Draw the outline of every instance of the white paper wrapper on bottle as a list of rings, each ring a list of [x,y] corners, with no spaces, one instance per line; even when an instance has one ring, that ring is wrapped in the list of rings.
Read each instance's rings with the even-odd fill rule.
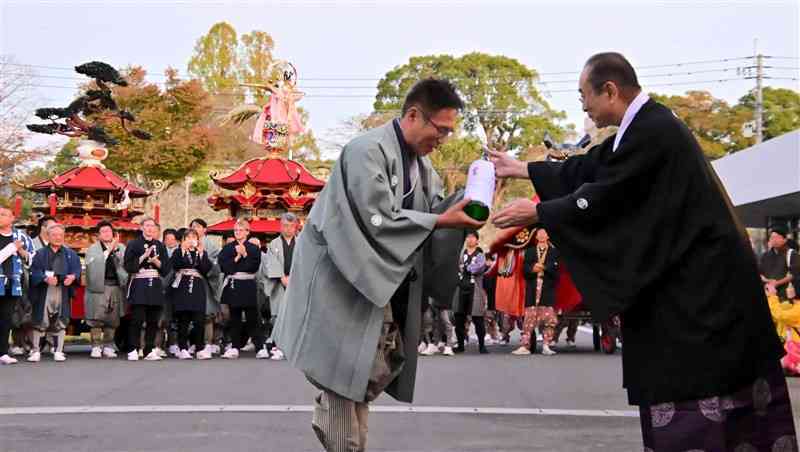
[[[476,201],[478,201],[491,208],[495,189],[495,168],[493,162],[486,160],[476,160],[470,165],[466,184],[464,197]]]

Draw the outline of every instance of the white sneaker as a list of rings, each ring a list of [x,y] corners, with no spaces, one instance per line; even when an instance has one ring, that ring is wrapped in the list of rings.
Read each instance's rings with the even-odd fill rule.
[[[452,347],[448,346],[445,346],[443,351],[442,354],[446,356],[454,356],[454,353]]]
[[[425,350],[424,350],[419,354],[426,356],[431,356],[435,354],[439,353],[439,349],[435,345],[431,343],[430,345],[429,343]]]
[[[494,339],[489,335],[487,333],[484,338],[484,342],[486,346],[491,345],[495,345],[496,343]]]
[[[172,356],[179,357],[178,355],[179,355],[181,350],[180,349],[177,345],[171,345],[168,350],[169,352]]]
[[[243,347],[242,346],[241,351],[246,352],[250,352],[255,351],[255,345],[251,342],[253,341],[248,340],[247,344]]]
[[[515,350],[511,352],[512,355],[516,355],[520,356],[525,355],[531,355],[531,352],[527,347],[521,346]]]
[[[153,349],[144,359],[144,360],[151,361],[158,361],[163,359],[156,349]]]
[[[192,355],[191,354],[188,350],[181,350],[178,355],[177,358],[181,360],[189,360],[193,359]]]
[[[232,344],[230,343],[226,344],[225,343],[224,352],[226,353],[230,350],[232,349]]]
[[[31,352],[28,358],[27,359],[28,362],[40,362],[41,358],[41,352]]]
[[[437,347],[440,351],[443,350],[446,345],[444,342],[439,342],[438,344],[437,342]]]
[[[216,354],[219,355],[221,351],[220,348],[220,346],[216,344],[212,344],[208,346],[210,347],[210,350],[209,350],[212,354]]]
[[[92,347],[90,355],[90,357],[94,359],[98,359],[102,357],[102,349],[99,347]]]
[[[256,359],[268,359],[270,356],[269,351],[265,348],[261,348],[256,355]]]
[[[419,354],[424,354],[427,348],[427,345],[424,343],[420,343],[417,350]]]
[[[548,346],[549,345],[543,345],[542,351],[542,355],[547,356],[551,356],[556,354],[557,353]]]
[[[15,364],[19,361],[17,359],[13,358],[7,354],[0,356],[0,364],[4,365],[8,365]]]
[[[23,348],[18,346],[14,346],[10,348],[10,353],[8,353],[12,356],[19,356],[24,355],[25,352]]]
[[[133,350],[127,354],[127,360],[130,361],[137,361],[140,359],[140,355],[138,351],[137,350]]]
[[[54,361],[59,362],[63,362],[67,360],[66,356],[64,352],[55,352],[53,353]]]
[[[206,347],[198,352],[197,352],[196,356],[198,360],[203,360],[212,359],[213,356],[211,350],[211,346],[206,345]]]
[[[111,347],[104,347],[102,352],[102,356],[106,358],[117,358],[118,356],[115,350]]]
[[[168,354],[162,349],[158,347],[156,347],[152,350],[155,352],[156,352],[159,357],[164,358],[168,357]]]
[[[270,359],[273,360],[278,361],[286,359],[282,351],[276,347],[274,347],[271,351],[271,355]]]
[[[223,359],[238,359],[239,357],[239,353],[238,349],[232,347],[226,351],[222,356]]]
[[[195,354],[197,350],[196,349],[195,345],[191,345],[188,350],[190,354]]]

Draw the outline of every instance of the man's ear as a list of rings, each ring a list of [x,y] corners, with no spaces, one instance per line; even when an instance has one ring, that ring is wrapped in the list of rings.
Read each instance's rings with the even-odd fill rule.
[[[610,81],[606,81],[603,86],[603,92],[608,95],[610,101],[621,96],[620,90],[614,82]]]

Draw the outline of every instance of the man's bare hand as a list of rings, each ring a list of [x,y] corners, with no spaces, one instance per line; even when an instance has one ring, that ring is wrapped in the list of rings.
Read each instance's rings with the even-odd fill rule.
[[[489,150],[490,161],[492,161],[495,167],[496,177],[499,178],[511,178],[528,179],[528,174],[527,163],[516,159],[504,151]]]
[[[438,217],[436,224],[436,228],[465,229],[480,229],[485,223],[476,220],[468,216],[464,211],[464,209],[471,200],[469,198],[465,198],[453,205]]]
[[[64,286],[69,286],[76,280],[76,276],[74,274],[70,274],[66,276],[64,280]]]
[[[518,199],[509,203],[501,210],[493,215],[492,220],[493,224],[499,228],[507,228],[519,226],[525,226],[533,224],[539,221],[538,215],[536,207],[536,203],[528,199]]]
[[[18,256],[24,259],[27,259],[29,254],[26,249],[25,250],[24,243],[20,240],[15,240],[15,244],[17,253]]]
[[[288,287],[289,281],[289,277],[287,276],[282,276],[281,278],[281,282],[284,287]]]

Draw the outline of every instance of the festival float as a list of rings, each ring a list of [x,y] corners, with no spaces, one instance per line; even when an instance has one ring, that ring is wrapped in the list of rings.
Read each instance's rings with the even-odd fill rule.
[[[236,107],[226,115],[225,124],[241,125],[253,117],[257,118],[250,140],[263,146],[265,156],[246,161],[230,174],[222,176],[213,171],[210,176],[216,187],[214,193],[208,199],[209,206],[216,211],[227,210],[230,217],[209,227],[208,232],[212,234],[232,233],[234,225],[238,218],[247,218],[250,222],[252,235],[265,239],[275,238],[280,232],[280,216],[287,211],[297,215],[302,225],[310,211],[317,194],[324,186],[324,182],[313,175],[300,163],[292,159],[291,146],[295,136],[305,131],[296,103],[304,95],[296,89],[297,71],[291,63],[279,60],[271,64],[269,72],[274,78],[266,83],[241,85],[254,89],[268,99],[266,105],[247,104]]]

